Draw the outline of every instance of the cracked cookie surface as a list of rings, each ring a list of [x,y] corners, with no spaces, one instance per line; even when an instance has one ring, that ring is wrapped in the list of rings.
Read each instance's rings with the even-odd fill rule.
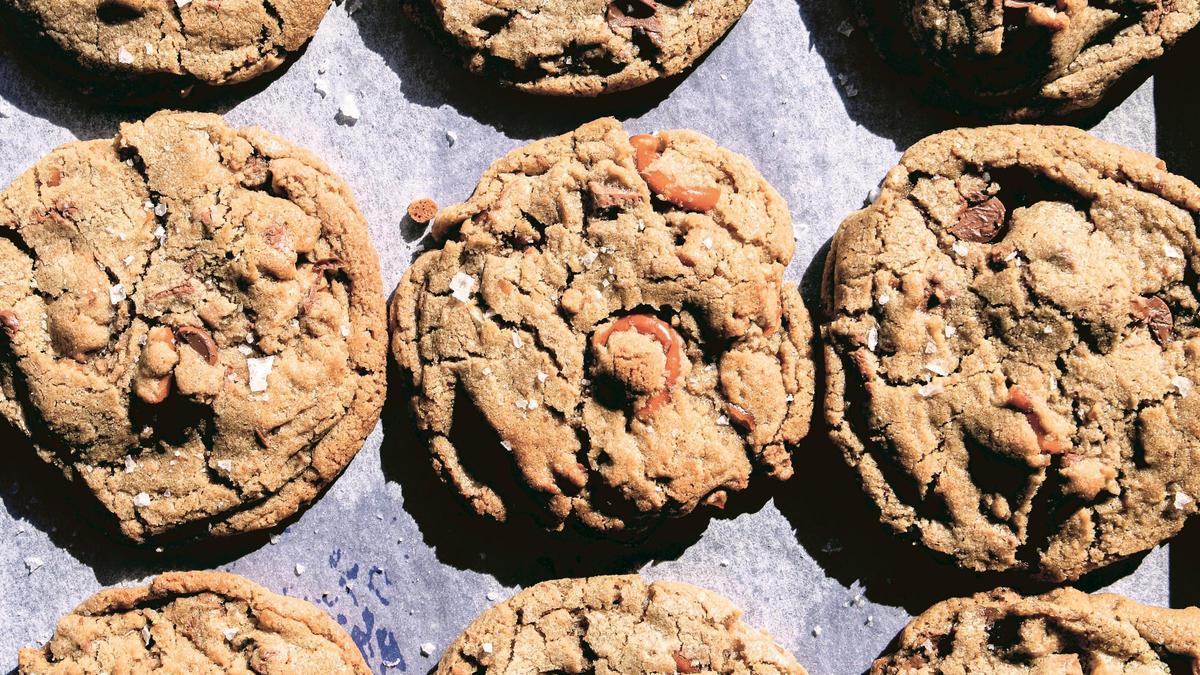
[[[103,89],[114,74],[142,81],[155,88],[183,90],[193,84],[226,85],[245,81],[277,68],[291,54],[299,51],[315,32],[330,3],[326,0],[103,0],[82,2],[78,0],[3,0],[31,22],[34,28],[87,70],[100,75]]]
[[[902,631],[897,649],[876,661],[871,670],[872,675],[924,674],[958,672],[984,672],[1008,675],[1027,673],[1102,673],[1106,675],[1161,674],[1200,671],[1200,609],[1167,609],[1143,605],[1114,594],[1089,595],[1069,588],[1027,598],[1005,589],[939,603],[915,619]]]
[[[858,0],[884,56],[932,81],[932,93],[963,109],[974,109],[1015,119],[1026,119],[1048,114],[1062,114],[1094,106],[1124,76],[1151,63],[1200,22],[1200,0],[1091,0],[970,0],[951,4],[938,0]]]
[[[651,673],[805,674],[805,670],[764,632],[748,627],[728,600],[710,591],[679,582],[647,582],[635,575],[556,580],[539,583],[481,614],[447,650],[436,668],[437,675],[461,675],[481,673],[588,672],[620,674]]]
[[[415,384],[414,406],[418,425],[429,437],[436,471],[480,513],[504,521],[516,511],[554,530],[570,522],[595,530],[635,529],[693,511],[702,503],[721,508],[729,492],[744,489],[756,467],[785,479],[792,474],[789,446],[807,434],[813,399],[810,320],[795,288],[781,282],[795,245],[787,205],[746,160],[692,131],[674,131],[631,138],[616,120],[605,119],[519,149],[491,165],[469,201],[444,210],[433,223],[434,236],[451,237],[442,248],[423,254],[404,275],[391,304],[393,354]]]
[[[71,143],[54,150],[0,194],[0,415],[30,437],[41,456],[92,492],[130,538],[140,541],[175,531],[223,535],[273,526],[311,500],[345,468],[377,421],[384,396],[386,355],[385,312],[377,258],[348,188],[314,156],[256,128],[234,130],[216,115],[159,113],[142,122],[123,125],[115,139]]]
[[[888,174],[875,203],[847,219],[835,235],[826,265],[823,293],[828,385],[826,414],[836,440],[889,525],[974,570],[1027,569],[1048,579],[1063,581],[1153,547],[1181,530],[1200,490],[1200,398],[1193,385],[1200,377],[1200,332],[1196,328],[1199,188],[1185,179],[1169,174],[1159,160],[1065,127],[1001,126],[941,133],[915,144]]]
[[[750,0],[563,0],[549,3],[534,0],[408,0],[410,13],[440,36],[449,50],[461,56],[470,70],[526,91],[549,95],[590,96],[632,88],[685,71],[728,31],[750,4]]]
[[[154,577],[146,587],[105,589],[86,601],[60,620],[55,633],[42,649],[27,648],[20,651],[18,672],[25,674],[184,672],[195,673],[351,673],[363,675],[371,673],[354,643],[341,627],[312,604],[270,592],[240,576],[221,572],[173,572]]]

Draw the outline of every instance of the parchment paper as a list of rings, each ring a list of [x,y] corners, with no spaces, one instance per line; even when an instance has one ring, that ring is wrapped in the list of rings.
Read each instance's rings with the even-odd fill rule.
[[[732,504],[724,517],[657,536],[630,552],[585,543],[562,546],[484,526],[460,513],[429,474],[397,396],[393,396],[380,424],[346,472],[317,503],[284,528],[264,535],[158,553],[128,547],[78,516],[62,485],[13,434],[0,435],[0,542],[0,671],[15,668],[18,647],[41,644],[51,635],[58,617],[103,585],[135,583],[160,570],[218,567],[248,576],[272,589],[317,602],[346,627],[376,671],[427,672],[443,648],[476,614],[520,586],[555,576],[640,570],[650,577],[689,581],[723,593],[744,608],[748,622],[768,630],[815,674],[863,672],[910,618],[937,600],[994,583],[957,572],[890,538],[871,515],[860,489],[819,431],[797,451],[797,478],[784,486],[762,486]],[[798,248],[788,275],[812,301],[827,240],[843,217],[858,207],[908,144],[959,121],[919,103],[873,52],[861,30],[854,30],[843,0],[757,0],[730,34],[686,78],[610,99],[582,103],[534,98],[504,91],[462,72],[403,18],[394,0],[368,0],[354,12],[335,5],[306,52],[277,77],[227,95],[214,106],[236,125],[258,124],[316,151],[348,182],[368,219],[389,294],[421,244],[422,229],[402,217],[409,200],[429,196],[446,205],[466,198],[488,163],[528,140],[563,132],[602,113],[618,115],[636,132],[695,127],[750,158],[790,202]],[[111,136],[121,120],[143,113],[104,110],[43,74],[38,54],[20,50],[0,41],[0,184],[6,184],[60,142]],[[1168,59],[1156,81],[1148,81],[1091,128],[1095,135],[1162,156],[1174,170],[1198,178],[1194,41]],[[1197,536],[1186,534],[1169,551],[1164,547],[1083,582],[1086,590],[1109,587],[1151,604],[1196,603]],[[353,94],[362,116],[354,126],[336,120],[340,99]],[[328,97],[313,90],[318,77],[329,82]],[[433,655],[421,655],[423,642],[435,645]]]

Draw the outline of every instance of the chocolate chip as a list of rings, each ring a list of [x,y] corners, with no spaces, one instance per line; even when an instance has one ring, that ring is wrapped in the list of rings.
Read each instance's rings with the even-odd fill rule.
[[[652,0],[617,0],[609,4],[606,17],[610,28],[614,30],[624,27],[637,29],[644,32],[656,48],[661,49],[661,25],[656,15],[657,3]]]
[[[692,664],[693,663],[677,651],[672,653],[676,666],[677,673],[690,674],[701,672]]]
[[[6,335],[12,338],[20,328],[20,324],[19,320],[14,312],[10,310],[0,310],[0,327],[2,327]]]
[[[186,344],[199,354],[210,366],[216,364],[218,359],[218,349],[214,341],[208,332],[201,328],[189,326],[182,326],[177,329],[178,334]]]
[[[756,420],[754,414],[742,407],[733,403],[726,403],[726,411],[731,421],[743,429],[748,432],[753,432],[756,426]]]
[[[955,225],[951,227],[951,232],[960,239],[972,242],[983,243],[992,241],[999,232],[1005,221],[1006,209],[1004,205],[999,199],[993,197],[982,203],[965,209],[960,215],[959,219]]]
[[[1131,303],[1133,316],[1138,323],[1148,325],[1152,335],[1160,345],[1165,345],[1171,341],[1174,321],[1172,313],[1168,305],[1160,298],[1152,296],[1135,298]]]

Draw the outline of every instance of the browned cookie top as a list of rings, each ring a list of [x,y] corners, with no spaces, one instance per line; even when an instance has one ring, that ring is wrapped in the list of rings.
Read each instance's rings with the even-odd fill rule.
[[[788,446],[807,433],[813,393],[809,318],[794,288],[781,283],[794,246],[787,205],[748,162],[693,131],[675,131],[631,138],[616,120],[605,119],[514,151],[490,167],[469,201],[446,209],[435,221],[434,234],[453,236],[441,249],[425,253],[403,277],[392,303],[393,349],[399,363],[414,378],[417,422],[430,435],[436,469],[480,512],[502,520],[532,499],[537,516],[553,528],[573,520],[594,529],[617,530],[692,511],[702,501],[721,507],[728,491],[744,488],[755,465],[785,479],[792,473]],[[489,429],[499,438],[471,437]],[[514,474],[520,488],[504,489]]]
[[[181,87],[196,82],[217,86],[241,82],[277,68],[289,54],[299,51],[315,32],[330,3],[326,0],[39,0],[0,0],[14,7],[33,22],[36,28],[86,68],[96,71],[129,75],[144,79],[154,78]]]
[[[350,461],[377,420],[384,394],[385,322],[377,257],[347,187],[312,155],[258,129],[234,130],[216,115],[160,113],[141,123],[123,125],[115,140],[68,143],[41,160],[0,195],[0,414],[30,436],[41,456],[90,489],[132,539],[143,540],[190,524],[222,535],[272,526],[315,497]]]
[[[436,31],[443,32],[452,51],[461,55],[470,69],[526,91],[555,95],[589,96],[636,87],[685,70],[727,32],[749,5],[750,0],[559,0],[552,2],[531,0],[408,0],[414,12]]]
[[[23,675],[49,675],[75,673],[131,673],[160,672],[215,673],[366,674],[371,673],[351,638],[331,619],[308,602],[274,594],[240,576],[221,572],[179,572],[162,574],[143,587],[109,589],[96,594],[60,620],[55,634],[42,649],[24,648],[19,653],[19,672]]]
[[[983,109],[1014,118],[1028,118],[1047,113],[1063,113],[1094,106],[1118,80],[1135,68],[1154,60],[1200,22],[1200,0],[969,0],[953,3],[935,0],[860,0],[884,53],[909,65],[933,78],[937,95],[950,97],[959,107]]]
[[[1179,531],[1200,496],[1200,415],[1200,332],[1197,328],[1200,188],[1167,172],[1156,158],[1101,141],[1070,127],[1003,126],[941,133],[913,145],[886,178],[876,203],[848,218],[834,237],[824,283],[829,384],[826,413],[834,436],[889,524],[974,570],[1027,568],[1054,580],[1069,579],[1156,545]]]
[[[1200,671],[1200,609],[1175,610],[1147,606],[1113,594],[1089,595],[1068,587],[1037,597],[1024,597],[1006,589],[942,602],[922,614],[905,628],[894,651],[876,661],[871,671],[874,675],[922,675],[938,673],[985,672],[999,675],[1042,674],[1082,675],[1086,673],[1114,675],[1189,673]]]
[[[804,675],[805,670],[764,632],[753,629],[740,621],[740,612],[721,596],[688,584],[672,582],[646,582],[636,575],[554,580],[538,584],[481,614],[445,652],[436,671],[438,675],[472,675],[499,673],[595,672],[615,675],[653,673],[688,673]]]

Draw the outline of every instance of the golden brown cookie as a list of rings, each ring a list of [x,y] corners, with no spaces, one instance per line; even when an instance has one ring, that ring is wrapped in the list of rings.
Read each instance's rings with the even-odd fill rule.
[[[367,674],[371,673],[353,641],[332,619],[307,602],[273,593],[242,577],[224,572],[173,572],[154,577],[146,587],[106,589],[87,600],[60,621],[53,637],[42,649],[27,648],[20,651],[18,672],[22,675],[50,675],[74,673],[135,673],[165,670],[192,673],[222,673]]]
[[[1178,0],[1090,2],[1086,0],[971,0],[953,3],[936,0],[858,0],[876,41],[886,57],[902,70],[912,71],[928,84],[932,98],[962,110],[1015,119],[1067,113],[1097,105],[1118,82],[1135,72],[1144,70],[1200,22],[1200,0]]]
[[[1200,360],[1200,332],[1197,328],[1200,187],[1167,172],[1161,161],[1066,127],[1002,126],[940,133],[915,144],[888,174],[873,205],[847,218],[834,238],[823,283],[828,387],[826,414],[835,439],[889,525],[974,570],[1025,569],[1055,581],[1066,580],[1150,548],[1179,532],[1200,494]]]
[[[896,648],[873,664],[872,675],[932,675],[936,673],[987,672],[1007,675],[1032,674],[1081,675],[1085,673],[1112,675],[1187,673],[1200,671],[1200,609],[1177,610],[1146,606],[1113,594],[1090,595],[1066,587],[1037,597],[1024,597],[1006,589],[941,602],[918,617],[903,630]]]
[[[406,0],[410,13],[439,36],[449,51],[460,57],[472,71],[528,92],[568,96],[591,96],[633,88],[686,70],[729,30],[749,5],[749,0],[578,0],[497,2],[493,0]]]
[[[538,584],[481,614],[445,652],[435,672],[440,675],[552,672],[629,674],[656,673],[687,673],[803,675],[806,671],[764,632],[753,629],[740,620],[741,613],[720,595],[688,584],[673,582],[647,582],[637,575],[555,580]]]
[[[242,82],[277,68],[311,38],[329,6],[329,0],[159,0],[1,0],[28,21],[29,26],[80,66],[83,73],[100,84],[99,91],[110,89],[114,80],[132,85],[140,92],[150,89],[178,94],[194,84],[224,85]]]
[[[41,456],[92,492],[129,538],[140,541],[185,528],[223,535],[273,526],[310,501],[346,467],[376,422],[384,397],[386,353],[385,318],[378,263],[365,223],[344,183],[313,155],[257,128],[234,130],[216,115],[159,113],[142,122],[123,125],[115,139],[68,143],[44,158],[0,195],[0,415],[29,436]]]
[[[430,436],[434,463],[441,476],[480,512],[499,520],[532,515],[553,529],[575,522],[596,530],[634,529],[690,512],[702,503],[723,507],[728,492],[744,489],[755,467],[785,479],[793,473],[788,447],[807,433],[813,393],[809,318],[795,288],[781,282],[794,246],[790,216],[783,200],[745,159],[688,130],[631,137],[616,120],[604,119],[514,151],[488,169],[470,201],[442,210],[433,226],[435,235],[452,237],[441,249],[423,254],[402,278],[391,307],[393,354],[414,382],[417,424]]]

